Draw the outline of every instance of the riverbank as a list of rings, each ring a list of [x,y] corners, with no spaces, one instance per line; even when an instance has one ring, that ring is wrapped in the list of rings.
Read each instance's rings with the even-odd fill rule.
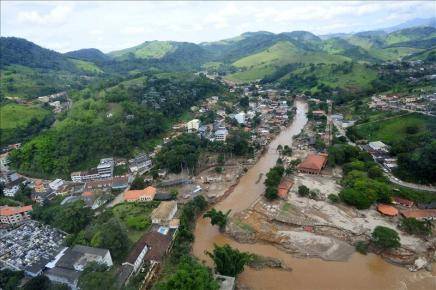
[[[203,254],[205,250],[211,250],[214,244],[222,245],[227,244],[233,247],[260,255],[279,259],[292,268],[293,272],[280,271],[273,269],[267,269],[255,270],[248,268],[238,277],[238,283],[253,289],[361,289],[432,289],[436,282],[435,277],[436,273],[420,272],[411,273],[406,269],[389,264],[379,257],[372,254],[365,256],[347,251],[347,257],[334,257],[334,253],[341,253],[341,248],[327,242],[320,249],[331,252],[333,257],[342,261],[328,262],[318,259],[303,259],[297,258],[282,249],[266,243],[261,240],[252,240],[247,243],[239,242],[219,232],[217,228],[211,226],[209,221],[199,217],[195,230],[195,241],[193,247],[193,254],[211,266],[211,260]],[[232,219],[236,218],[257,201],[264,191],[263,178],[270,168],[274,166],[279,155],[276,149],[278,144],[292,146],[292,137],[299,134],[307,122],[306,114],[307,104],[301,100],[296,100],[297,111],[293,123],[279,134],[271,143],[264,155],[240,178],[239,182],[228,196],[213,206],[218,210],[226,211],[232,209]],[[247,231],[247,239],[252,229],[243,223],[239,225]],[[307,234],[303,233],[299,236],[304,238],[301,243],[307,238]],[[283,237],[287,238],[285,233],[281,233]],[[262,230],[262,223],[258,226]]]

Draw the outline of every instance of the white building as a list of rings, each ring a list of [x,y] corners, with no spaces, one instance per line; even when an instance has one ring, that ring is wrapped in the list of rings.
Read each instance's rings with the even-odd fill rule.
[[[57,190],[64,185],[64,181],[61,179],[57,179],[55,180],[50,183],[49,182],[49,186],[51,189],[56,191]]]
[[[369,142],[369,144],[368,144],[371,149],[372,150],[378,152],[388,152],[389,150],[389,146],[380,141],[375,141],[373,142]]]
[[[200,120],[196,119],[192,119],[194,120],[188,121],[186,125],[188,133],[192,133],[198,131],[200,126]]]
[[[4,195],[8,197],[14,197],[19,190],[19,186],[17,185],[15,185],[9,188],[4,188]]]
[[[114,162],[113,158],[103,158],[105,159],[101,159],[99,164],[97,167],[97,171],[101,178],[110,178],[113,176],[114,166]]]
[[[237,114],[236,113],[234,117],[235,119],[238,123],[239,124],[245,124],[246,120],[245,121],[246,115],[244,112],[241,112]]]
[[[225,142],[228,134],[228,130],[226,129],[220,129],[215,132],[215,139],[216,141]]]

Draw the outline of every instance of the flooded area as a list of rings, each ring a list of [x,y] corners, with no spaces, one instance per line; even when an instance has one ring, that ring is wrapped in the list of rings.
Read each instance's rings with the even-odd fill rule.
[[[281,259],[286,265],[292,268],[292,272],[275,269],[268,269],[256,270],[246,267],[245,271],[238,277],[238,282],[252,289],[276,289],[280,290],[299,289],[431,289],[436,289],[436,272],[433,268],[433,273],[423,271],[417,272],[410,272],[406,269],[388,263],[376,255],[370,254],[365,256],[357,253],[353,254],[347,262],[329,262],[316,258],[297,258],[269,244],[263,243],[244,244],[236,241],[224,234],[220,233],[216,227],[211,226],[209,220],[200,218],[197,222],[193,250],[195,256],[211,265],[210,259],[204,254],[204,250],[211,250],[214,244],[228,244],[243,251],[254,253],[259,255]],[[248,172],[242,177],[232,193],[226,198],[214,206],[219,210],[226,211],[230,209],[233,214],[245,210],[255,203],[264,192],[263,182],[269,169],[274,166],[279,155],[276,149],[278,145],[291,145],[292,137],[299,134],[307,122],[306,112],[307,104],[301,100],[296,101],[297,112],[293,123],[279,134],[271,143],[268,150]]]

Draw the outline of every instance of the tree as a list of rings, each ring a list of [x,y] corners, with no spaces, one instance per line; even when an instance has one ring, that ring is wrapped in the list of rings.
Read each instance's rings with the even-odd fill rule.
[[[410,234],[412,234],[420,236],[427,236],[431,234],[433,224],[429,221],[420,221],[414,218],[403,218],[400,222],[399,227],[403,230]]]
[[[303,197],[308,196],[310,192],[309,188],[304,185],[300,185],[298,188],[298,194]]]
[[[3,269],[5,270],[0,270],[0,289],[9,290],[19,289],[18,288],[18,284],[19,286],[20,282],[24,277],[24,273],[21,271],[14,271],[7,269]]]
[[[218,211],[214,208],[212,208],[212,209],[206,212],[203,216],[205,218],[210,218],[211,220],[211,224],[214,225],[218,225],[221,232],[222,231],[224,230],[227,223],[229,214],[230,214],[230,210],[229,210],[225,213],[221,212],[223,211]]]
[[[397,248],[401,246],[400,242],[400,238],[398,234],[395,230],[385,227],[381,226],[377,226],[373,231],[371,240],[376,246],[382,249],[390,249]]]
[[[79,278],[78,284],[81,290],[87,290],[101,289],[110,290],[116,290],[115,284],[116,284],[115,278],[108,270],[107,266],[103,264],[99,264],[95,262],[90,262],[85,268]]]
[[[214,245],[213,253],[207,252],[205,253],[210,257],[211,257],[215,264],[216,271],[223,275],[235,277],[243,271],[245,264],[252,260],[254,256],[252,254],[245,252],[241,252],[237,249],[233,249],[227,244],[223,246]]]
[[[249,98],[245,96],[241,98],[240,97],[239,104],[242,108],[247,109],[249,106]]]
[[[61,229],[69,233],[73,234],[77,233],[88,225],[91,220],[92,216],[92,211],[90,208],[84,207],[84,201],[77,201],[64,207],[59,211],[55,213],[54,224]]]
[[[273,200],[277,198],[278,196],[278,192],[276,187],[268,186],[267,188],[266,186],[265,193],[265,197],[269,200]]]
[[[136,176],[133,181],[130,187],[130,189],[135,190],[140,190],[145,188],[146,186],[146,184],[143,177],[139,176]]]
[[[112,218],[105,223],[98,226],[97,230],[94,233],[92,238],[90,242],[91,246],[96,247],[109,249],[114,259],[119,260],[123,258],[127,252],[129,248],[128,238],[126,229],[123,226],[116,218]],[[149,225],[149,221],[145,221],[146,225],[139,225],[144,228]]]
[[[339,202],[339,197],[335,194],[330,194],[329,193],[328,198],[331,203],[335,203]]]
[[[197,262],[194,258],[187,256],[180,262],[175,272],[161,282],[156,285],[157,290],[218,290],[220,285],[215,281],[211,272],[207,267]]]
[[[362,241],[358,241],[355,246],[356,250],[357,251],[362,254],[366,255],[368,251],[368,244],[366,242]]]
[[[23,288],[25,290],[34,290],[49,289],[49,288],[51,284],[50,280],[45,276],[44,275],[40,275],[33,278],[26,283]]]

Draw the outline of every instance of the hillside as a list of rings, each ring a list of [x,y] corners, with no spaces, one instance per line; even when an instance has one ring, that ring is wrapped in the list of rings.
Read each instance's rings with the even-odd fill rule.
[[[70,58],[73,58],[87,61],[96,62],[101,62],[108,61],[111,59],[110,57],[99,50],[94,48],[91,48],[87,49],[82,49],[65,53],[64,55]]]

